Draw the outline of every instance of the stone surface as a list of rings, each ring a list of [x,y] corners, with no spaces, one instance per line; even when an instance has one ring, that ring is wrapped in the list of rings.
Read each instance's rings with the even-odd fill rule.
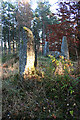
[[[61,62],[59,62],[59,66],[57,66],[55,70],[54,75],[59,74],[57,75],[62,75],[64,73],[63,68],[63,66]]]
[[[27,51],[24,52],[27,52],[27,59],[25,69],[24,74],[28,74],[32,72],[33,70],[34,72],[35,66],[35,46],[34,37],[32,32],[29,28],[25,27],[23,27],[25,31],[27,38]]]
[[[20,75],[22,75],[25,69],[26,61],[27,53],[26,55],[27,47],[27,39],[25,38],[26,34],[25,36],[25,31],[23,30],[21,34],[20,32],[20,36],[22,33],[22,36],[21,37],[22,39],[20,41],[19,50],[19,71]],[[22,38],[22,37],[23,35],[23,38]]]
[[[48,55],[51,55],[55,57],[56,58],[57,58],[62,54],[58,51],[49,51]]]
[[[48,56],[47,55],[49,51],[49,45],[48,41],[45,41],[44,50],[44,56]]]
[[[69,53],[67,40],[66,36],[63,36],[62,40],[61,51],[61,55],[63,56],[67,59],[69,59]]]

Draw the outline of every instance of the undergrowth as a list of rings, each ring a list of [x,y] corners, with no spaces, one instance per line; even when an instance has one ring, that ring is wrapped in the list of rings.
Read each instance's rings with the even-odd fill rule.
[[[58,119],[64,120],[68,119],[75,120],[80,119],[80,99],[79,101],[80,96],[79,92],[80,88],[80,77],[73,77],[72,73],[70,74],[67,72],[66,72],[62,75],[54,75],[54,64],[50,58],[44,57],[38,58],[39,62],[38,63],[39,66],[37,70],[32,75],[28,76],[25,78],[21,77],[18,73],[7,78],[3,80],[3,119],[7,120],[11,119],[12,120],[19,120],[34,119],[34,118],[42,120],[40,119],[44,119],[49,118],[60,120]],[[59,60],[54,60],[57,61]]]

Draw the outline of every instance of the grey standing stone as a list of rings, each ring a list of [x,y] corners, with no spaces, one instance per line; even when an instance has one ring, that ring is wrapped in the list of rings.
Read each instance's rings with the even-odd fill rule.
[[[22,29],[22,38],[21,36],[22,39],[20,41],[19,54],[19,71],[20,75],[23,75],[25,68],[27,55],[26,53],[27,49],[27,40],[25,36],[26,36],[25,33],[24,29],[23,31]]]
[[[61,55],[63,56],[67,59],[69,59],[69,53],[67,40],[66,36],[63,36],[62,40],[61,51]]]
[[[49,45],[48,41],[45,41],[44,50],[44,56],[48,56],[47,55],[49,51]]]
[[[57,75],[62,75],[64,71],[63,70],[63,66],[61,62],[59,62],[59,66],[56,66],[56,68],[54,74],[54,75],[59,74]]]
[[[48,55],[51,55],[57,59],[57,57],[58,59],[60,55],[61,57],[61,52],[57,51],[49,51]]]
[[[56,59],[60,57],[59,56],[62,54],[58,51],[54,51],[54,56]]]

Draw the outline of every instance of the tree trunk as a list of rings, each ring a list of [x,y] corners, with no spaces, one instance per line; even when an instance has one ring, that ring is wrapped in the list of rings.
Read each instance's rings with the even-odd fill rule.
[[[14,41],[13,39],[13,53],[15,53]]]
[[[2,61],[1,57],[2,58],[1,45],[0,47],[0,60],[1,58],[0,63],[0,119],[2,119],[2,66],[1,68],[2,64],[1,66],[2,62],[1,59]],[[2,43],[2,22],[1,18],[2,10],[2,0],[0,2],[0,43]]]
[[[10,16],[8,19],[9,23],[8,30],[9,28],[8,35],[8,53],[10,54],[11,53],[11,49],[10,40]],[[8,4],[8,9],[9,9],[9,5]],[[9,13],[9,12],[8,10],[8,15]]]
[[[14,41],[14,17],[13,20],[13,53],[15,53]]]
[[[11,49],[10,40],[10,22],[9,24],[9,28],[8,39],[8,53],[10,54],[11,53]]]
[[[17,44],[17,40],[16,43],[16,52],[17,54],[17,49],[18,45]]]
[[[3,54],[3,40],[1,40],[1,46],[2,56]],[[0,35],[0,37],[1,37],[1,36]]]
[[[7,54],[7,50],[6,43],[6,35],[4,35],[4,50],[5,56]]]
[[[16,33],[15,34],[15,51],[17,54],[17,30],[15,28]]]
[[[35,44],[35,63],[34,65],[36,68],[37,64],[37,54],[36,43]]]
[[[77,37],[76,35],[74,38],[75,48],[74,46],[76,55],[77,61],[79,56],[78,55],[78,51],[76,43]]]
[[[20,33],[20,27],[19,25],[18,34],[18,51],[20,47],[20,36],[21,38]]]
[[[42,55],[44,55],[44,47],[45,35],[45,31],[43,19],[42,20]]]

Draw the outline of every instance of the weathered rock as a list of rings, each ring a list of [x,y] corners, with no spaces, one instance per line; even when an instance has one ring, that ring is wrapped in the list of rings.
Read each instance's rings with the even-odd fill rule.
[[[55,58],[57,58],[62,54],[58,51],[55,51],[54,54]]]
[[[35,48],[34,37],[32,32],[29,28],[25,27],[23,27],[26,33],[27,37],[27,59],[25,69],[24,74],[28,74],[32,72],[30,71],[33,71],[35,68]]]
[[[51,55],[56,58],[60,58],[58,57],[62,54],[58,51],[51,51],[47,54],[50,55]]]
[[[61,62],[59,62],[59,66],[57,66],[55,70],[54,75],[59,74],[57,75],[62,75],[64,73],[63,66]]]
[[[67,40],[66,36],[63,36],[62,40],[61,51],[61,55],[63,56],[67,59],[69,59],[69,53]]]
[[[49,51],[49,45],[48,41],[45,41],[44,50],[44,56],[48,56],[47,55]]]
[[[26,65],[26,57],[27,57],[26,51],[27,51],[27,40],[25,36],[27,36],[25,35],[25,31],[23,30],[22,33],[20,33],[20,36],[21,36],[22,40],[21,39],[19,44],[19,72],[21,76],[23,73],[25,69],[25,65]],[[22,35],[22,36],[21,36]],[[22,37],[23,36],[23,37]]]

